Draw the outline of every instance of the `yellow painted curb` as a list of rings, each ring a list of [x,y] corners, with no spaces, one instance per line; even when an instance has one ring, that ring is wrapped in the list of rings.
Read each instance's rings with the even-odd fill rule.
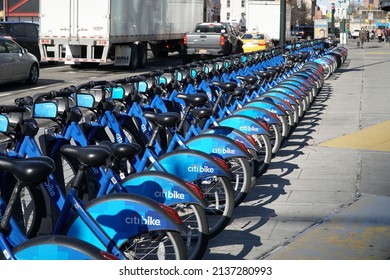
[[[319,144],[319,146],[332,147],[340,148],[361,149],[383,151],[390,152],[390,120],[389,120],[353,133],[348,134],[341,137],[330,140]]]

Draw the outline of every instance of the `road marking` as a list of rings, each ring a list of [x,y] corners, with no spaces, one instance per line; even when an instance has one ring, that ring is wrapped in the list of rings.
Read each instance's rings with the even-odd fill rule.
[[[339,148],[362,149],[370,150],[383,151],[390,152],[390,120],[389,120],[355,132],[319,144],[319,146],[334,147]]]

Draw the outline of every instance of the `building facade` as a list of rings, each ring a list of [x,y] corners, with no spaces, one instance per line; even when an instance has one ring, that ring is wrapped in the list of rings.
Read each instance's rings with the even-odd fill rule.
[[[8,21],[16,21],[35,22],[39,22],[39,0],[0,0],[0,10],[4,12],[2,12],[3,18],[2,20],[6,19]]]

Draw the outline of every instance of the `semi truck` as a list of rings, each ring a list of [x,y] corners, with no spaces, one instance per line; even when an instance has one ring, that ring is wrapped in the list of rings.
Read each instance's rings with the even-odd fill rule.
[[[246,20],[247,32],[252,33],[262,33],[268,35],[276,45],[280,40],[280,1],[264,1],[248,0],[246,6]],[[291,4],[287,2],[286,5],[286,29],[285,40],[290,42],[291,38]]]
[[[149,46],[155,57],[167,56],[169,52],[182,51],[184,34],[193,29],[196,23],[203,21],[204,7],[204,0],[98,0],[40,0],[39,22],[40,26],[39,37],[39,45],[41,57],[41,61],[56,62],[63,62],[67,64],[104,64],[114,62],[114,66],[126,66],[132,69],[144,66],[147,62],[147,51]]]

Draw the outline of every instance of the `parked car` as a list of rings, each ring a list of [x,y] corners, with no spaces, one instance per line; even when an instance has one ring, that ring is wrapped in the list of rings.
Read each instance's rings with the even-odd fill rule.
[[[20,46],[19,44],[12,40],[4,37],[0,37],[0,84],[8,83],[15,81],[24,81],[30,84],[34,84],[37,83],[39,76],[39,62],[37,58],[26,49]]]
[[[241,39],[243,43],[243,49],[245,53],[250,52],[263,50],[270,47],[273,47],[273,43],[269,36],[265,34],[261,33],[246,33],[241,36]]]
[[[34,54],[40,62],[39,40],[39,26],[37,23],[27,22],[0,22],[0,36],[6,37],[13,40],[18,43],[22,47],[27,49],[30,53]]]
[[[292,32],[292,36],[297,40],[310,40],[314,39],[314,26],[297,26],[293,28]]]
[[[351,33],[351,37],[352,39],[356,39],[360,37],[359,36],[360,30],[358,29],[354,29]]]

